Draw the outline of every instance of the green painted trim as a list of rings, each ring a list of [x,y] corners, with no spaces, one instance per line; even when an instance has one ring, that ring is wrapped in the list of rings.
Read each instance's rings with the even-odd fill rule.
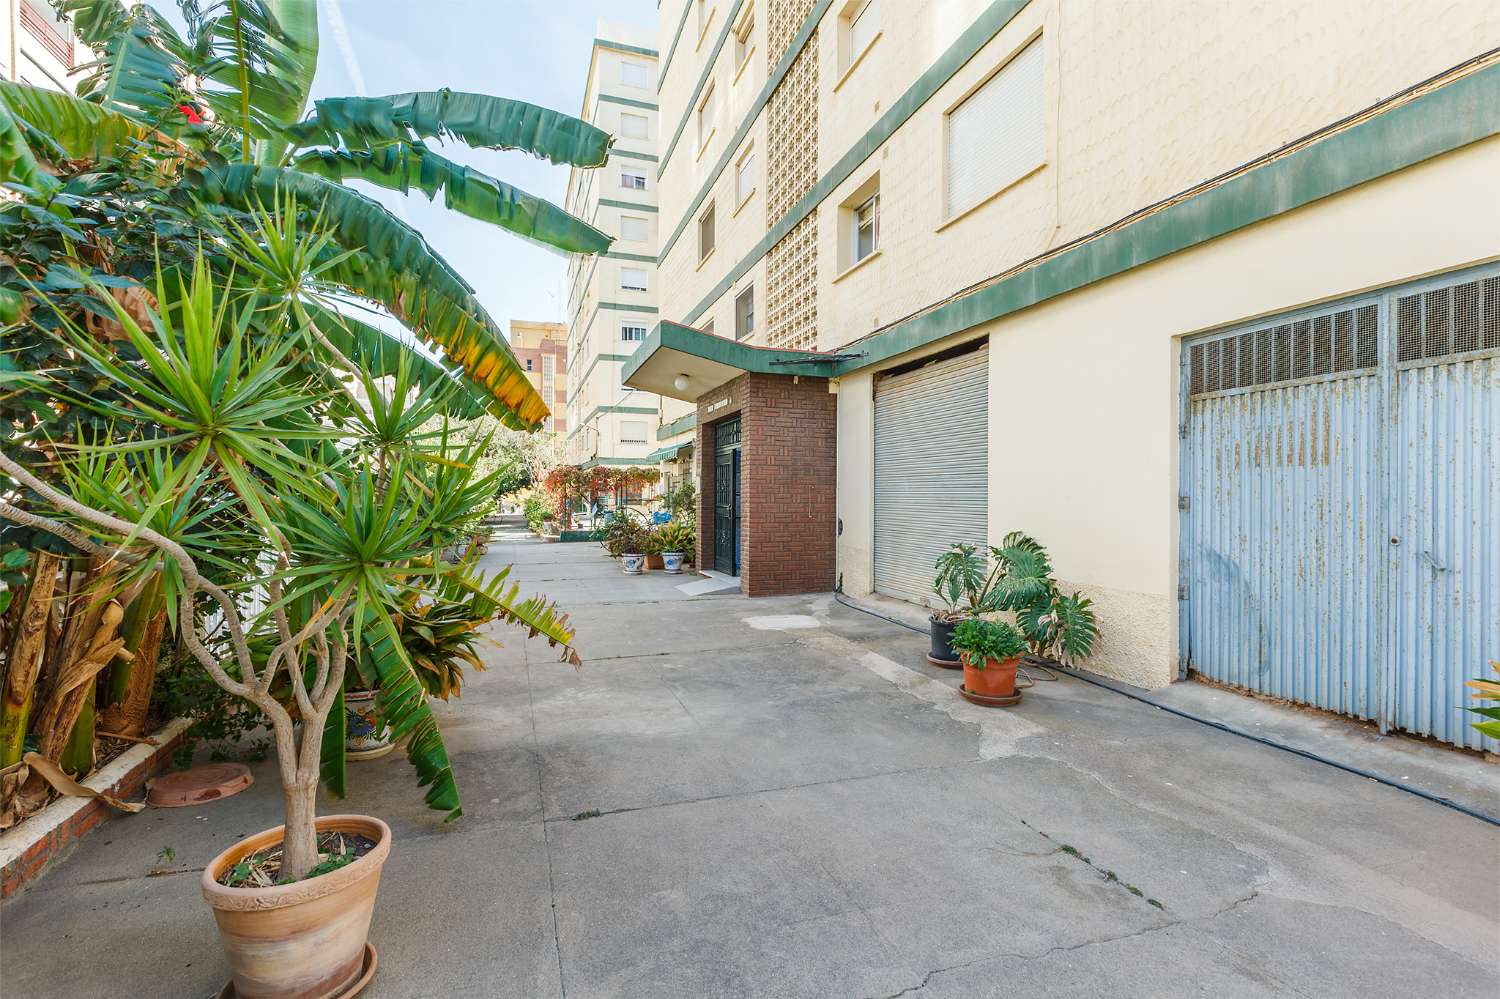
[[[671,140],[663,153],[656,177],[660,179],[689,121],[696,110],[703,90],[710,77],[719,54],[740,12],[745,0],[735,0],[720,30],[719,35],[709,55]]]
[[[664,59],[661,64],[657,85],[658,92],[664,80],[690,12],[694,5],[692,0],[686,0],[683,6],[683,11]],[[658,10],[661,3],[658,2]]]
[[[595,366],[602,361],[615,362],[623,362],[628,361],[631,355],[615,354],[597,354],[590,362],[588,366],[580,377],[580,384],[586,383]]]
[[[638,210],[653,213],[659,212],[658,206],[600,198],[596,203],[597,206],[605,206],[618,208]]]
[[[604,540],[604,532],[592,530],[562,530],[559,535],[559,543],[572,543]]]
[[[659,110],[659,105],[655,103],[612,95],[600,94],[597,99],[600,102],[612,103],[652,110]]]
[[[740,124],[668,240],[658,255],[663,260],[691,222],[730,162],[739,151],[742,143],[753,127],[756,119],[780,84],[833,0],[818,0],[758,94],[741,120]],[[658,180],[665,167],[664,161],[658,170]]]
[[[593,41],[596,47],[602,47],[624,52],[639,54],[649,56],[653,58],[659,58],[658,50],[628,44],[595,37]]]
[[[865,352],[862,357],[837,363],[834,374],[849,373],[1204,243],[1500,133],[1500,63],[1475,72],[1234,177],[1095,238],[1040,261],[990,285],[848,345],[843,350]]]
[[[596,311],[607,309],[611,310],[637,312],[644,314],[654,315],[658,313],[658,308],[650,306],[639,306],[626,303],[606,302],[600,302],[596,308]]]
[[[650,263],[654,265],[657,263],[657,258],[651,255],[630,253],[615,251],[605,251],[602,255],[609,258]]]
[[[828,360],[792,365],[778,365],[771,362],[807,358],[815,352],[754,347],[669,321],[661,321],[651,332],[622,371],[622,383],[627,384],[639,369],[659,350],[674,350],[720,363],[750,373],[828,377],[833,374],[834,362]]]
[[[696,413],[690,413],[677,420],[659,427],[656,435],[658,440],[663,440],[696,427],[697,422]]]
[[[758,260],[805,218],[867,159],[989,41],[1026,5],[1027,0],[995,0],[838,161],[766,234],[756,245],[682,321],[693,323],[723,294],[751,269]],[[669,250],[681,230],[665,246]]]
[[[639,459],[611,458],[595,458],[578,466],[583,469],[599,466],[642,466],[657,463]]]
[[[619,157],[642,160],[652,162],[657,162],[658,158],[656,155],[619,149],[613,147],[610,151],[610,157]]]

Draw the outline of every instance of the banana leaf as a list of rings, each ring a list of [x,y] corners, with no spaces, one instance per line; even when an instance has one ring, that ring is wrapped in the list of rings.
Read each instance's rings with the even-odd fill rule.
[[[282,30],[284,36],[275,43],[280,50],[284,79],[290,88],[292,104],[284,121],[293,121],[302,117],[306,107],[317,65],[319,38],[316,0],[266,0],[267,6]],[[274,136],[258,143],[255,152],[256,163],[267,164],[278,162],[287,150],[289,144],[284,137]]]
[[[407,757],[417,772],[419,786],[429,788],[424,799],[429,808],[448,812],[447,822],[462,817],[462,807],[451,763],[439,728],[430,708],[426,694],[393,629],[387,622],[376,620],[367,625],[364,663],[375,675],[369,678],[378,684],[377,709],[388,725],[392,742],[407,738]]]
[[[49,191],[59,187],[59,181],[43,171],[28,145],[23,127],[15,118],[6,103],[0,102],[0,181],[18,183],[39,191]]]
[[[528,239],[571,253],[601,254],[611,246],[612,238],[554,205],[474,169],[452,161],[424,147],[399,143],[365,151],[314,150],[295,157],[292,167],[339,182],[353,178],[407,194],[414,187],[433,199],[442,190],[446,207],[479,220],[491,223]]]
[[[75,160],[95,160],[119,156],[134,142],[152,142],[166,145],[179,152],[184,151],[172,139],[125,115],[70,95],[24,84],[0,80],[0,102],[21,122],[30,128],[30,135],[39,144],[50,145],[52,154]]]
[[[479,397],[471,386],[417,350],[375,326],[311,302],[302,304],[314,324],[341,353],[352,359],[358,358],[366,373],[374,377],[394,376],[403,354],[410,359],[415,382],[424,389],[432,385],[458,381],[466,391],[451,396],[446,407],[455,418],[463,420],[475,419],[486,410],[485,399]]]
[[[72,18],[81,41],[94,50],[97,59],[92,72],[79,87],[79,96],[118,110],[136,110],[155,117],[174,107],[182,95],[182,83],[191,72],[185,61],[187,47],[173,27],[146,3],[128,9],[118,0],[64,0],[61,11]]]
[[[524,102],[475,93],[444,90],[403,93],[380,97],[344,97],[319,100],[311,117],[287,130],[299,148],[319,144],[352,149],[366,149],[393,142],[409,142],[414,139],[454,137],[473,147],[523,151],[555,163],[595,168],[606,163],[612,139],[607,132],[572,116]]]
[[[320,758],[320,776],[331,795],[341,799],[345,797],[347,788],[346,759],[345,755],[347,724],[343,689],[341,687],[325,721]]]
[[[295,170],[237,164],[200,171],[193,193],[207,201],[252,209],[291,194],[309,211],[320,213],[344,248],[357,251],[320,274],[320,278],[359,297],[378,303],[415,334],[441,347],[445,355],[496,401],[491,412],[512,427],[529,430],[539,425],[549,411],[510,350],[502,331],[475,298],[471,287],[411,228],[372,199],[315,175]]]

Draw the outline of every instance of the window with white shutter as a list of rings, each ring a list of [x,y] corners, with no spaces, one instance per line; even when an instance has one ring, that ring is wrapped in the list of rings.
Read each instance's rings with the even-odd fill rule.
[[[620,117],[622,135],[627,138],[636,138],[643,139],[648,138],[648,120],[645,116],[628,113],[622,113]]]
[[[1043,92],[1044,59],[1041,39],[1035,40],[947,115],[946,142],[946,216],[952,218],[987,199],[1039,166],[1045,158],[1045,118]]]
[[[620,66],[620,81],[623,85],[645,89],[649,89],[651,85],[649,68],[644,64],[631,61],[621,61]]]
[[[646,269],[631,267],[622,267],[620,271],[620,287],[625,290],[642,291],[648,290]]]
[[[620,235],[621,239],[634,242],[646,242],[649,238],[649,224],[645,218],[629,216],[622,216],[620,220]]]

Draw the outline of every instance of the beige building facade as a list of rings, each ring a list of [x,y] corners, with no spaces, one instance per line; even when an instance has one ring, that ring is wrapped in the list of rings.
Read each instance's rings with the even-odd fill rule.
[[[1089,3],[1079,0],[666,0],[661,7],[659,329],[624,374],[627,383],[694,400],[706,421],[722,389],[745,373],[823,379],[837,401],[836,553],[829,586],[923,601],[918,581],[943,541],[995,542],[1022,529],[1048,545],[1061,581],[1094,599],[1104,637],[1091,668],[1151,688],[1193,669],[1212,674],[1211,652],[1229,642],[1200,619],[1215,581],[1207,561],[1249,574],[1246,548],[1275,548],[1278,532],[1317,516],[1303,555],[1334,558],[1339,524],[1325,519],[1347,487],[1268,516],[1267,538],[1249,526],[1270,502],[1239,490],[1264,471],[1259,459],[1229,479],[1236,456],[1198,435],[1211,403],[1231,404],[1245,434],[1255,407],[1306,406],[1336,472],[1339,450],[1390,453],[1402,399],[1392,394],[1364,429],[1345,438],[1321,426],[1346,414],[1357,389],[1399,384],[1415,367],[1475,389],[1450,459],[1475,496],[1500,484],[1500,459],[1483,439],[1500,433],[1493,339],[1500,336],[1500,207],[1492,179],[1500,174],[1500,9],[1487,2],[1358,4]],[[1391,634],[1309,682],[1318,689],[1360,686],[1338,669],[1386,670],[1367,703],[1324,706],[1447,738],[1453,725],[1396,719],[1423,685],[1395,652],[1407,640]],[[1262,623],[1250,666],[1223,679],[1275,694],[1276,628]],[[1448,322],[1450,348],[1413,355],[1405,345],[1410,309],[1418,325]],[[1295,630],[1334,632],[1346,594],[1335,593],[1300,617]],[[1380,567],[1369,593],[1400,593],[1421,562]],[[1354,535],[1383,537],[1404,514],[1371,510]],[[1475,528],[1466,544],[1484,576],[1497,533]],[[1459,588],[1450,602],[1483,617],[1481,590]],[[1264,617],[1281,597],[1253,594],[1234,599]],[[1208,544],[1204,517],[1239,517]],[[1358,549],[1351,565],[1386,561],[1387,550]],[[1441,685],[1469,652],[1447,650]],[[1447,566],[1434,542],[1410,557]],[[1338,694],[1284,694],[1320,705]],[[1416,711],[1457,712],[1451,698]],[[1407,528],[1442,532],[1420,514]]]
[[[659,183],[656,173],[660,135],[656,95],[658,60],[653,31],[600,20],[592,50],[582,117],[616,137],[605,167],[571,172],[567,197],[567,210],[617,238],[611,249],[599,257],[572,257],[569,267],[568,367],[566,372],[568,461],[583,465],[659,465],[673,436],[659,431],[691,408],[679,401],[624,386],[619,378],[623,365],[644,340],[658,317],[659,280],[657,272]]]

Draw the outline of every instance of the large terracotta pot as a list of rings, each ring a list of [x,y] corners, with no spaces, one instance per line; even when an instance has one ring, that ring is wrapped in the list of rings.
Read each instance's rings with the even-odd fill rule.
[[[1003,698],[1013,696],[1016,688],[1017,669],[1021,656],[1005,660],[988,659],[983,668],[975,668],[970,662],[969,655],[963,654],[964,688],[971,693],[981,697]]]
[[[214,858],[204,870],[201,881],[203,896],[213,909],[225,953],[233,973],[234,994],[242,999],[321,999],[339,995],[361,976],[367,937],[382,868],[390,852],[391,830],[381,819],[359,815],[330,815],[317,819],[317,830],[355,833],[376,841],[375,849],[341,869],[306,880],[268,888],[231,888],[216,883],[221,872],[254,852],[281,841],[282,825],[243,839]]]
[[[662,554],[656,553],[646,554],[645,568],[649,570],[660,570],[664,569],[664,559]]]

